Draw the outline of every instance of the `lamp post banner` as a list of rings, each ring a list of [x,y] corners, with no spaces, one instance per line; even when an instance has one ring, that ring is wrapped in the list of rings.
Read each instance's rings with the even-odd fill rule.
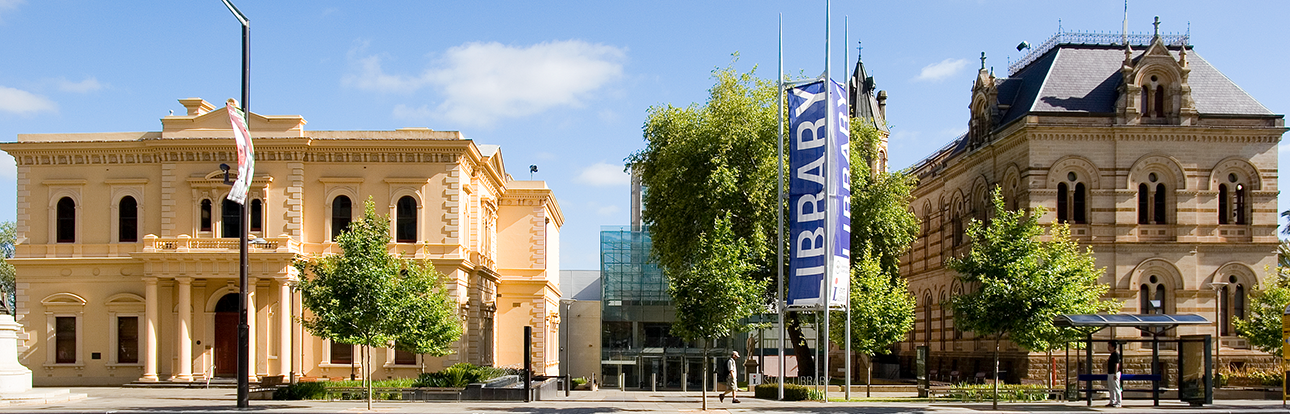
[[[237,149],[238,163],[238,176],[227,197],[231,201],[241,204],[245,203],[246,196],[250,187],[254,169],[254,151],[246,120],[241,110],[238,109],[230,102],[227,106]]]
[[[824,304],[827,297],[829,306],[848,304],[849,278],[850,219],[849,138],[848,113],[845,89],[835,82],[827,82],[831,90],[825,93],[826,82],[822,80],[789,89],[788,97],[790,142],[789,148],[789,205],[790,211],[789,240],[791,244],[789,255],[789,287],[787,296],[788,306],[806,307]]]

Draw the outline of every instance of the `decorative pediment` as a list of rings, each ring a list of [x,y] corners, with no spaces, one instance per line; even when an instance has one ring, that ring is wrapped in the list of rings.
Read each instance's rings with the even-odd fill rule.
[[[987,70],[985,66],[986,53],[982,52],[981,57],[982,64],[972,88],[973,96],[969,106],[970,114],[968,133],[969,148],[977,148],[988,143],[990,133],[996,126],[1001,116],[998,103],[998,92],[997,81],[992,71]]]
[[[189,98],[179,100],[187,109],[187,115],[172,115],[162,118],[162,138],[198,138],[233,137],[231,124],[225,107],[218,108],[199,98]],[[249,127],[252,137],[303,137],[306,121],[300,115],[276,116],[266,116],[251,112],[249,116]]]
[[[1121,124],[1143,124],[1194,125],[1199,119],[1188,81],[1190,69],[1186,59],[1187,45],[1180,46],[1176,59],[1158,33],[1159,18],[1156,17],[1156,34],[1147,49],[1137,59],[1132,58],[1133,50],[1129,45],[1125,46],[1125,61],[1121,68],[1122,82],[1119,88],[1120,95],[1117,100],[1117,122]]]

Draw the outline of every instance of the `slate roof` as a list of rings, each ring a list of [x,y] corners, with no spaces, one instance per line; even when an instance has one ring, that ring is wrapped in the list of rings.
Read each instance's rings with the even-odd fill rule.
[[[1111,116],[1115,113],[1115,107],[1121,80],[1120,68],[1124,58],[1123,46],[1087,44],[1059,44],[1008,78],[996,79],[999,104],[1010,105],[996,126],[1001,127],[1032,112],[1052,115],[1071,114],[1096,114]],[[1272,112],[1235,84],[1192,49],[1188,48],[1187,58],[1191,71],[1188,80],[1196,107],[1200,115],[1229,115],[1274,116]],[[931,174],[943,167],[939,165],[966,151],[968,138],[965,133],[911,167],[919,174]],[[1135,61],[1147,50],[1146,46],[1136,45],[1132,57]],[[1177,59],[1180,48],[1171,46],[1171,54]]]
[[[1061,45],[1010,78],[1001,80],[999,99],[1001,104],[1013,104],[999,125],[1003,125],[1030,112],[1111,114],[1115,112],[1115,105],[1118,94],[1117,89],[1122,80],[1119,70],[1124,58],[1123,48],[1111,45]],[[1189,82],[1198,112],[1202,115],[1272,115],[1274,114],[1211,65],[1193,50],[1189,50],[1187,58],[1191,69]],[[1004,95],[1004,85],[1019,90],[1012,98]],[[1133,53],[1133,59],[1137,60],[1146,49],[1138,46]],[[1179,50],[1175,48],[1170,52],[1177,58]]]

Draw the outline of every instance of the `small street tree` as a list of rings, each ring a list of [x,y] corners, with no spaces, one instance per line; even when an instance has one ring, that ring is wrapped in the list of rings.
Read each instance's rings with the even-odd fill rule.
[[[713,339],[726,337],[747,327],[741,324],[742,320],[763,309],[761,295],[766,291],[765,281],[754,279],[749,276],[752,266],[751,250],[743,240],[736,237],[727,216],[716,220],[710,231],[702,233],[685,269],[663,269],[668,281],[668,290],[675,304],[676,318],[671,331],[683,339],[702,342],[704,355],[702,409],[706,410],[707,373],[711,371],[707,367],[709,345]]]
[[[864,356],[866,360],[866,395],[869,396],[871,389],[873,355],[889,353],[892,344],[902,341],[915,322],[915,299],[904,278],[892,278],[882,270],[881,263],[865,251],[855,262],[851,270],[850,304],[851,308],[851,350]],[[831,328],[833,341],[840,344],[845,342],[845,321],[843,312],[834,312]]]
[[[391,255],[388,250],[390,224],[388,217],[376,214],[373,201],[369,198],[365,203],[364,216],[351,224],[336,240],[344,253],[296,261],[295,266],[303,277],[299,283],[303,305],[310,313],[301,319],[304,326],[313,335],[341,343],[366,346],[364,366],[372,368],[370,347],[395,347],[412,352],[440,356],[451,353],[450,344],[460,338],[463,330],[462,322],[455,312],[456,304],[448,297],[441,276],[428,261],[402,259]],[[367,402],[370,411],[372,397],[371,386],[373,370],[363,376],[368,389]]]
[[[1290,277],[1283,266],[1278,266],[1277,271],[1266,278],[1258,290],[1251,292],[1249,318],[1234,318],[1235,329],[1240,336],[1246,339],[1256,348],[1271,355],[1276,359],[1281,360],[1284,343],[1282,328],[1282,317],[1290,303]],[[1290,260],[1290,242],[1282,241],[1278,249],[1279,262]]]
[[[1003,335],[1008,335],[1015,343],[1032,350],[1049,350],[1065,333],[1052,326],[1054,316],[1065,313],[1093,313],[1118,309],[1118,302],[1100,299],[1108,287],[1097,282],[1102,270],[1095,268],[1091,250],[1081,251],[1070,238],[1067,226],[1055,225],[1048,243],[1039,239],[1044,232],[1037,219],[1046,212],[1042,205],[1031,212],[1006,210],[1000,191],[995,190],[992,199],[994,216],[986,223],[974,220],[966,231],[973,245],[966,257],[950,259],[946,266],[957,272],[964,285],[977,288],[951,299],[956,324],[981,336],[993,336],[995,341],[994,358],[994,407],[997,408],[998,366],[999,348]]]

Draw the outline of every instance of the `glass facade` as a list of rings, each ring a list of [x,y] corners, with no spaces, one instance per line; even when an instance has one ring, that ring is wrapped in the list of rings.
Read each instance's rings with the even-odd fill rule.
[[[701,378],[696,374],[702,371],[702,346],[696,342],[687,342],[672,334],[671,325],[675,318],[675,311],[662,271],[650,256],[652,245],[648,228],[633,232],[632,226],[603,226],[601,230],[602,334],[602,359],[603,386],[618,387],[620,374],[625,387],[649,389],[653,380],[658,388],[681,388],[684,380],[692,388],[700,388]],[[709,363],[724,361],[729,352],[729,338],[710,344]]]

